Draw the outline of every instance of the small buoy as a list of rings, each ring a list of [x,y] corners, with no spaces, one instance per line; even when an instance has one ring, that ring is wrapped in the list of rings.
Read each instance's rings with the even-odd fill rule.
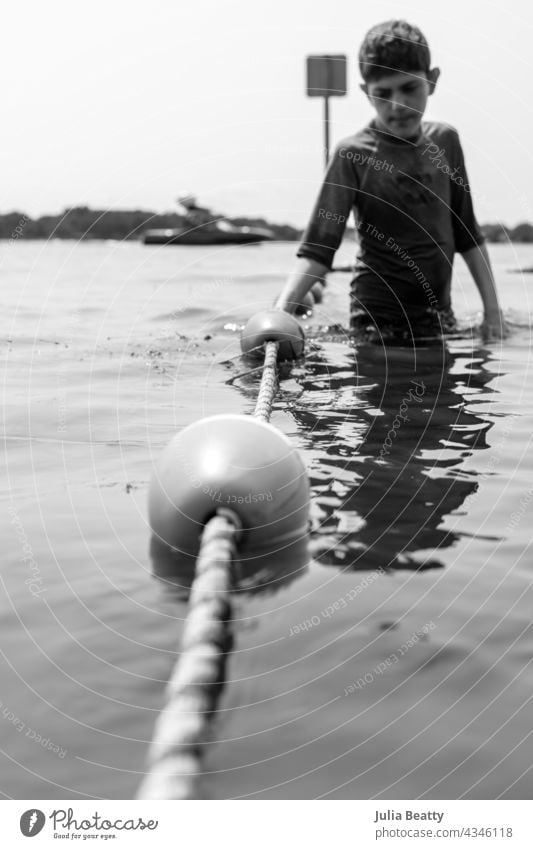
[[[298,452],[284,435],[273,426],[247,416],[223,414],[205,418],[186,427],[167,445],[157,462],[149,493],[149,515],[152,531],[160,542],[183,554],[197,556],[202,528],[221,506],[229,508],[239,516],[243,527],[238,553],[244,558],[290,545],[307,534],[309,507],[309,484],[306,469]]]
[[[269,309],[254,314],[247,323],[241,334],[241,349],[245,355],[254,352],[264,356],[262,345],[268,341],[279,341],[278,360],[285,360],[295,359],[302,356],[305,342],[303,330],[297,320],[291,314],[280,309]]]

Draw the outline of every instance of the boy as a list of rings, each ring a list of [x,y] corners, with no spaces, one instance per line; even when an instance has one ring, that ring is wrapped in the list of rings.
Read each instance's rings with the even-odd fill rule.
[[[436,335],[454,328],[450,291],[454,252],[461,252],[481,295],[484,309],[483,332],[487,338],[497,339],[507,335],[487,251],[475,217],[458,133],[446,124],[422,121],[429,95],[433,94],[440,72],[438,68],[431,69],[428,43],[419,29],[401,20],[390,20],[369,30],[359,51],[359,65],[364,82],[361,86],[377,114],[368,126],[337,144],[297,256],[299,260],[275,306],[289,311],[317,281],[323,281],[339,246],[350,211],[354,207],[360,247],[351,288],[351,329],[362,338],[393,340]]]

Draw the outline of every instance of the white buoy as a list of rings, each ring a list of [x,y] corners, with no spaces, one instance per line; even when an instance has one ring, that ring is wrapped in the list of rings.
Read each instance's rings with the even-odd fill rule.
[[[247,416],[223,414],[203,419],[188,426],[176,436],[163,451],[157,463],[149,494],[149,514],[152,531],[157,539],[181,553],[195,556],[198,551],[200,534],[207,520],[221,507],[228,507],[240,517],[243,530],[238,552],[244,556],[265,552],[291,544],[307,534],[309,507],[309,484],[306,470],[298,452],[284,435],[271,425]]]

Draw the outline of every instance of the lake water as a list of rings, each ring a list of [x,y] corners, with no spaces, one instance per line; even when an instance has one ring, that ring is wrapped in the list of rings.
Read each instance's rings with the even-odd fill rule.
[[[325,301],[308,321],[308,357],[285,373],[271,420],[298,446],[309,469],[313,495],[311,549],[314,558],[297,574],[235,598],[235,646],[206,761],[202,793],[210,798],[531,798],[533,603],[531,573],[533,384],[530,321],[533,275],[510,273],[512,268],[533,266],[533,246],[490,246],[503,305],[513,328],[508,341],[487,345],[468,329],[478,319],[479,299],[458,257],[453,300],[464,333],[442,345],[417,350],[348,345],[348,274],[331,275]],[[179,646],[187,599],[171,596],[151,573],[146,492],[153,464],[170,438],[184,426],[210,413],[251,413],[259,383],[256,375],[225,383],[247,367],[239,356],[238,328],[256,310],[270,305],[294,257],[294,244],[223,248],[149,248],[136,243],[51,243],[4,244],[1,307],[4,325],[2,363],[5,469],[2,486],[3,547],[0,624],[2,795],[9,798],[132,798],[140,781],[152,730]],[[340,250],[337,264],[349,262],[353,245]]]

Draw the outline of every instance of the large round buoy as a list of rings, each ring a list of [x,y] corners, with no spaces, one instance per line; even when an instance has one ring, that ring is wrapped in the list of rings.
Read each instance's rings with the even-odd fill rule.
[[[271,425],[246,416],[224,414],[206,418],[188,426],[171,441],[158,460],[149,493],[149,514],[151,527],[156,539],[185,555],[197,555],[202,528],[220,507],[230,508],[240,517],[243,529],[238,552],[244,557],[290,545],[307,533],[309,506],[309,484],[306,470],[299,454],[286,437]]]
[[[274,308],[255,313],[246,324],[241,335],[241,348],[244,354],[257,353],[264,357],[264,352],[261,346],[268,341],[279,341],[278,360],[291,360],[302,356],[305,342],[304,333],[299,323],[291,314],[279,309]]]

